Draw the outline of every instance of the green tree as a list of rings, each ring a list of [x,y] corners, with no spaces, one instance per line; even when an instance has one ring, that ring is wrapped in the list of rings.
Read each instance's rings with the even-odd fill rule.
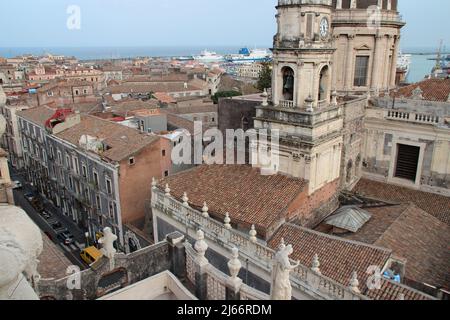
[[[214,104],[218,104],[219,98],[223,98],[230,97],[239,96],[243,95],[239,92],[237,91],[232,90],[234,91],[225,91],[217,92],[214,96],[213,94],[212,99],[214,103]]]
[[[256,85],[257,89],[261,91],[261,92],[265,90],[263,89],[271,88],[272,82],[272,71],[270,63],[263,63],[263,68],[259,76],[259,77],[258,81]]]

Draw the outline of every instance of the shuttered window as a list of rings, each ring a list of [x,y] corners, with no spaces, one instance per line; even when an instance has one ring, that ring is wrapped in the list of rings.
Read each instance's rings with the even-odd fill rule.
[[[368,73],[369,57],[367,56],[357,56],[356,59],[355,67],[355,71],[354,86],[359,87],[363,87],[367,86],[367,77]]]
[[[409,180],[415,182],[417,174],[420,151],[419,147],[412,146],[399,144],[398,147],[398,151],[396,168],[395,177]]]

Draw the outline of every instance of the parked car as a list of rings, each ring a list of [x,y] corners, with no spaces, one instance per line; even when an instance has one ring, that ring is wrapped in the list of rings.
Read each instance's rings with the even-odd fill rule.
[[[28,194],[27,192],[24,196],[30,203],[35,199],[36,195],[34,193],[30,192]]]
[[[31,204],[36,211],[40,213],[42,213],[43,212],[45,208],[41,201],[39,199],[35,198],[31,201]]]
[[[85,248],[85,249],[81,251],[80,255],[83,261],[89,265],[93,264],[103,256],[103,253],[95,247],[93,246],[91,247]]]
[[[55,230],[60,229],[64,226],[59,222],[55,222],[57,223],[54,223],[50,226]]]
[[[58,234],[58,239],[63,243],[66,245],[70,245],[70,244],[74,243],[74,239],[73,235],[71,235],[69,231],[65,231]]]
[[[13,181],[12,184],[12,188],[15,189],[22,189],[23,186],[21,182],[19,181]]]
[[[46,211],[43,211],[41,214],[41,215],[44,219],[49,220],[51,217],[52,219],[52,214]]]

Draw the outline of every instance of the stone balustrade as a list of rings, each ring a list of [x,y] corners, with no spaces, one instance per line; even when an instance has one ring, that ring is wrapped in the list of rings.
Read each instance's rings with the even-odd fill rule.
[[[428,114],[404,111],[394,110],[384,110],[384,118],[390,120],[418,123],[422,124],[437,125],[441,124],[442,120],[439,116]]]
[[[152,193],[152,207],[176,221],[195,233],[198,230],[203,230],[205,238],[222,245],[224,249],[230,251],[234,248],[238,248],[240,257],[243,261],[247,260],[266,272],[270,275],[272,271],[272,265],[275,251],[268,247],[266,243],[261,241],[255,242],[251,240],[251,236],[243,233],[237,230],[225,228],[225,224],[208,217],[203,216],[201,212],[184,205],[180,202],[157,188],[153,188]],[[319,299],[348,300],[366,300],[368,298],[360,294],[354,293],[347,287],[340,284],[333,280],[313,271],[307,266],[301,265],[294,270],[291,275],[291,279],[293,288],[306,293]],[[187,272],[190,279],[194,279],[194,274],[192,270],[194,262],[187,257]]]
[[[280,100],[279,105],[282,108],[290,109],[294,109],[295,108],[294,105],[294,101],[284,100]]]
[[[351,21],[355,22],[358,21],[367,24],[368,14],[367,9],[345,9],[339,10],[334,11],[333,16],[333,23],[343,23]],[[395,11],[380,10],[379,18],[382,24],[384,22],[398,23],[403,24],[403,19],[401,15],[400,15]]]

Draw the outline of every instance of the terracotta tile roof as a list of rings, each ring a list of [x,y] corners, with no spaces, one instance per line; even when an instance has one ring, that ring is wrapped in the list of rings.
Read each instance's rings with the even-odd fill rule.
[[[154,109],[159,107],[159,105],[158,101],[154,99],[149,99],[151,100],[144,101],[133,99],[122,99],[124,100],[114,101],[110,100],[107,105],[110,109],[112,112],[127,114],[125,113],[138,110],[149,109]]]
[[[188,75],[184,73],[180,74],[174,73],[170,73],[172,74],[163,74],[155,75],[155,74],[150,76],[146,75],[140,76],[142,75],[134,76],[126,80],[126,82],[182,82],[180,83],[188,82]]]
[[[378,266],[383,269],[391,255],[391,250],[381,248],[328,235],[291,224],[284,224],[269,241],[268,245],[273,249],[277,249],[283,237],[286,244],[292,244],[294,248],[294,252],[291,257],[294,260],[299,260],[302,265],[311,266],[315,254],[319,255],[320,269],[322,274],[348,287],[353,272],[357,272],[361,291],[366,290],[368,276],[367,271],[370,266]]]
[[[424,100],[434,101],[447,102],[449,98],[450,94],[450,79],[428,79],[417,83],[409,85],[405,87],[400,88],[395,96],[400,97],[410,98],[413,94],[414,90],[420,87],[423,93],[422,94]],[[390,94],[393,95],[393,93]]]
[[[397,255],[407,259],[406,270],[406,278],[422,283],[426,283],[439,288],[450,289],[450,227],[446,224],[435,218],[414,205],[410,205],[374,244],[389,248]]]
[[[353,191],[358,194],[368,197],[391,202],[402,203],[406,203],[411,202],[420,208],[450,226],[450,197],[425,192],[375,181],[366,179],[362,179],[355,187]]]
[[[342,237],[351,240],[363,242],[369,244],[375,244],[383,235],[389,228],[405,211],[410,205],[408,204],[401,204],[403,205],[386,206],[370,208],[365,208],[363,209],[372,215],[371,219],[356,233],[347,233],[342,235]]]
[[[50,83],[46,84],[37,90],[39,93],[47,91],[58,87],[62,88],[63,87],[72,87],[93,86],[93,84],[89,82],[85,81],[75,80],[60,79],[52,81]]]
[[[43,279],[61,279],[67,276],[66,272],[67,268],[73,264],[66,258],[61,249],[54,244],[44,233],[41,233],[43,241],[43,250],[41,254],[38,259],[39,261],[37,268],[40,275]]]
[[[40,106],[42,107],[37,107],[17,112],[17,115],[38,125],[42,127],[44,127],[47,120],[55,114],[55,110],[56,109],[45,106]]]
[[[82,121],[78,124],[57,134],[57,137],[67,141],[72,144],[78,146],[82,135],[88,135],[102,139],[109,149],[101,153],[102,158],[108,159],[112,161],[120,161],[138,153],[142,149],[158,140],[159,137],[140,133],[139,131],[122,125],[92,116],[82,116]]]
[[[249,227],[254,223],[260,231],[265,230],[278,220],[284,217],[291,202],[308,186],[306,181],[281,175],[265,176],[261,175],[260,170],[246,165],[202,165],[191,170],[174,175],[161,181],[160,186],[162,190],[167,182],[170,186],[171,194],[180,200],[186,191],[190,202],[193,207],[201,209],[206,200],[211,216],[223,220],[227,211],[230,215],[233,224],[239,222]]]
[[[376,300],[399,300],[400,295],[403,294],[405,300],[430,300],[435,299],[425,294],[406,286],[384,279],[381,279],[381,288],[372,290],[367,289],[364,294],[371,299]]]
[[[450,288],[450,246],[450,227],[411,203],[399,205],[368,208],[363,209],[370,213],[373,217],[356,233],[347,233],[340,236],[343,238],[366,243],[390,249],[397,256],[406,259],[406,278],[422,283],[426,283],[438,287]]]
[[[198,91],[202,90],[202,89],[192,85],[188,84],[186,89],[183,83],[148,83],[146,84],[124,84],[108,88],[107,87],[107,91],[113,94],[126,93],[144,93],[157,92],[172,93],[181,92]]]
[[[215,105],[211,103],[211,104],[194,105],[186,107],[180,107],[176,109],[176,113],[179,114],[184,114],[203,113],[217,113],[218,111],[218,105]]]
[[[170,126],[172,126],[177,129],[184,129],[188,130],[191,135],[194,135],[194,122],[187,119],[181,117],[172,113],[167,112],[166,110],[162,109],[161,111],[167,114],[167,121]]]
[[[157,92],[152,95],[156,98],[156,99],[162,103],[170,104],[172,103],[176,103],[176,100],[174,99],[170,96],[163,92]]]

